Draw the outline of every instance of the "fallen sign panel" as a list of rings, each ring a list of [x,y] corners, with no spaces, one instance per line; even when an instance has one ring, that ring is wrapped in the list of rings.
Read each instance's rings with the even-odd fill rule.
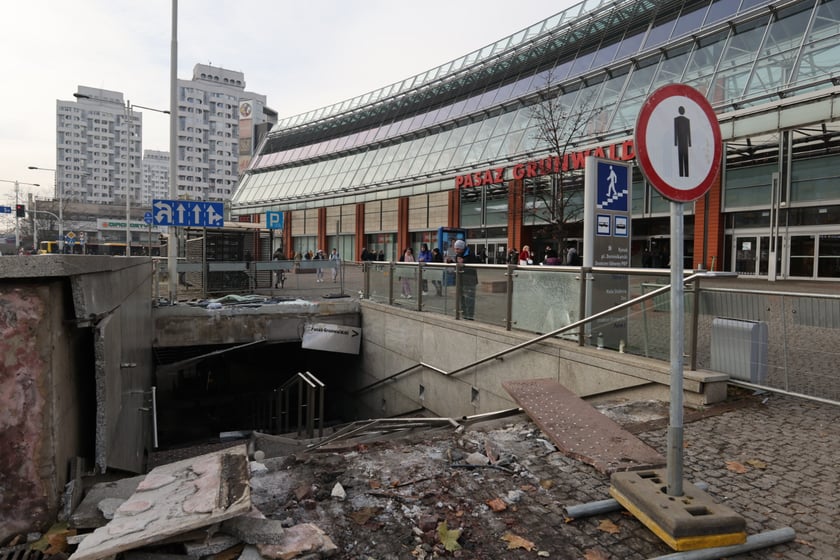
[[[615,472],[657,467],[665,464],[665,459],[662,455],[553,379],[546,378],[503,382],[503,386],[517,403],[563,453],[593,466],[601,472],[608,474]]]
[[[138,486],[134,494],[117,509],[112,520],[85,538],[70,559],[75,560],[95,560],[160,541],[166,538],[232,518],[248,511],[251,506],[248,459],[245,444],[205,455],[160,466],[152,470]]]

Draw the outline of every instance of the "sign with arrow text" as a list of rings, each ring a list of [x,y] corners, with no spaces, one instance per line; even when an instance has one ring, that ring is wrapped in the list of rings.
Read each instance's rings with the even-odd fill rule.
[[[154,220],[154,224],[164,226],[209,227],[224,227],[224,202],[212,202],[181,200],[172,200],[154,199],[152,205],[152,212]]]
[[[362,328],[323,323],[311,323],[305,325],[302,338],[302,348],[307,349],[358,355],[360,350]]]

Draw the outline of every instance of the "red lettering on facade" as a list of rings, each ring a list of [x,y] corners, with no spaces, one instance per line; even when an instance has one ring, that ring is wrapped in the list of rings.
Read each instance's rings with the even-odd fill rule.
[[[582,169],[585,167],[585,159],[589,154],[588,150],[583,152],[573,152],[571,156],[572,162],[571,162],[573,170]]]
[[[621,161],[627,161],[635,158],[633,139],[629,139],[619,144],[613,144],[606,146],[600,146],[590,150],[563,153],[562,155],[552,156],[533,161],[518,163],[509,168],[501,167],[488,169],[454,177],[456,188],[463,187],[470,187],[504,183],[506,171],[510,169],[510,179],[517,180],[572,170],[585,169],[585,159],[591,155],[600,158]]]

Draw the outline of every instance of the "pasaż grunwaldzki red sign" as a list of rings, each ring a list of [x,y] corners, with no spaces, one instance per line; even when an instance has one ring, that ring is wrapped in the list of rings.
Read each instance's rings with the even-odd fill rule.
[[[507,167],[497,167],[458,176],[454,179],[456,188],[464,188],[503,183],[507,180],[516,180],[552,174],[585,168],[585,161],[588,156],[619,161],[627,161],[635,158],[635,152],[633,139],[617,144],[613,144],[606,147],[597,147],[593,149],[566,153],[561,156],[553,156],[520,163]]]

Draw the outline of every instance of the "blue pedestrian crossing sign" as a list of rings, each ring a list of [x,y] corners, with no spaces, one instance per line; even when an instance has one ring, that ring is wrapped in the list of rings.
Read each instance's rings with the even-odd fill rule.
[[[629,167],[610,161],[598,161],[597,166],[597,208],[621,212],[626,212],[628,209],[629,187]]]
[[[211,202],[180,200],[173,200],[153,199],[152,212],[155,225],[165,226],[194,227],[224,227],[224,202]]]

